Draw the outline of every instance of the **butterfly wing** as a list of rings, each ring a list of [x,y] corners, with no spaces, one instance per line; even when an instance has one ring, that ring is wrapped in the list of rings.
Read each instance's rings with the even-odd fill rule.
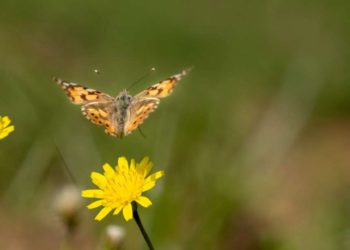
[[[91,89],[79,84],[64,81],[58,78],[52,79],[65,91],[71,102],[78,105],[82,105],[81,109],[84,116],[93,123],[100,126],[104,126],[107,134],[115,136],[118,132],[114,123],[113,115],[115,112],[115,106],[113,101],[113,97],[110,96],[97,90]]]
[[[193,68],[188,68],[179,73],[172,76],[164,80],[159,82],[144,90],[135,96],[136,100],[138,98],[150,98],[148,97],[163,98],[169,96],[172,92],[176,85],[178,81],[179,81]]]
[[[192,69],[186,69],[181,72],[170,77],[144,90],[135,96],[134,97],[132,102],[130,106],[130,114],[125,125],[124,130],[125,135],[129,134],[139,126],[149,115],[151,113],[158,107],[159,102],[159,98],[163,98],[169,96],[175,87],[177,82],[182,79],[182,77],[188,73]]]
[[[129,134],[139,126],[149,115],[152,112],[156,109],[159,103],[159,99],[157,98],[145,98],[143,99],[134,99],[130,107],[130,109],[129,118],[128,118],[124,128],[124,134],[127,135]]]
[[[94,103],[89,103],[82,106],[81,109],[84,116],[90,121],[95,124],[100,126],[104,126],[105,130],[106,133],[113,136],[117,136],[118,134],[117,127],[114,121],[113,115],[115,114],[115,106],[113,102],[108,102],[104,103],[92,102]]]
[[[53,80],[65,91],[67,96],[68,96],[72,103],[80,105],[98,101],[104,102],[113,101],[113,97],[110,96],[104,93],[97,90],[91,89],[79,84],[74,83],[65,81],[54,77]]]

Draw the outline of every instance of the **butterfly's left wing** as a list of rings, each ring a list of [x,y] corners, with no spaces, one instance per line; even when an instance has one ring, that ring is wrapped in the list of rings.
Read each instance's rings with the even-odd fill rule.
[[[135,96],[134,97],[129,109],[130,110],[128,119],[125,125],[124,130],[125,135],[129,134],[139,126],[149,115],[152,112],[156,109],[159,103],[159,98],[163,98],[169,96],[175,87],[177,82],[182,79],[182,77],[188,73],[192,69],[186,69],[181,72],[166,79],[144,90]]]
[[[65,81],[58,78],[52,78],[64,90],[73,104],[81,105],[81,110],[83,114],[88,120],[97,125],[105,127],[105,132],[110,135],[114,136],[118,136],[117,126],[115,125],[115,121],[114,116],[116,112],[114,102],[114,98],[100,91],[88,88],[80,84]]]
[[[112,136],[120,136],[120,133],[118,131],[117,127],[118,127],[115,123],[116,119],[114,117],[115,113],[116,114],[115,110],[115,106],[113,102],[92,102],[82,106],[81,109],[84,116],[90,121],[95,124],[100,126],[104,126],[105,130],[105,134],[106,133]]]
[[[99,101],[100,102],[104,102],[113,101],[113,97],[107,94],[100,91],[94,89],[88,88],[80,84],[65,81],[59,78],[53,77],[53,81],[55,81],[65,92],[67,96],[68,96],[72,103],[79,105],[82,105],[90,103]]]

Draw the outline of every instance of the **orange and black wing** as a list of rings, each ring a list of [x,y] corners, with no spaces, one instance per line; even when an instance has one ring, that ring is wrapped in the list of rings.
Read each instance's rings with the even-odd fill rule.
[[[116,127],[118,126],[115,126],[113,116],[115,112],[115,106],[112,97],[100,91],[88,88],[80,84],[65,81],[58,78],[52,78],[66,93],[71,102],[78,105],[82,105],[81,109],[83,114],[88,120],[97,125],[105,127],[105,131],[107,134],[115,136],[117,134]]]
[[[129,134],[139,126],[149,115],[151,113],[158,107],[159,102],[159,98],[163,98],[169,96],[172,92],[178,81],[182,79],[182,77],[186,75],[191,69],[186,69],[181,72],[170,77],[144,90],[135,96],[134,97],[132,102],[130,106],[130,114],[126,123],[124,130],[125,135]]]
[[[163,98],[168,96],[171,94],[177,83],[179,81],[192,69],[190,67],[189,69],[183,70],[183,71],[155,84],[139,93],[134,98],[138,99],[143,98],[149,98],[153,97],[158,98]]]
[[[129,134],[139,126],[149,115],[151,113],[156,109],[159,103],[159,99],[157,98],[150,98],[148,99],[141,99],[133,101],[133,102],[130,107],[130,111],[129,118],[126,123],[124,129],[124,134],[127,135]]]
[[[104,126],[105,130],[106,133],[113,136],[117,136],[119,134],[117,130],[117,127],[115,123],[114,114],[116,113],[114,110],[115,106],[113,102],[105,103],[98,103],[94,103],[86,104],[81,107],[82,112],[85,117],[90,121],[95,124],[100,126]]]
[[[82,85],[75,83],[65,81],[54,77],[53,79],[65,92],[68,97],[71,101],[72,103],[80,105],[98,101],[101,102],[108,102],[113,100],[113,97],[109,96],[109,95],[97,90],[88,88]]]

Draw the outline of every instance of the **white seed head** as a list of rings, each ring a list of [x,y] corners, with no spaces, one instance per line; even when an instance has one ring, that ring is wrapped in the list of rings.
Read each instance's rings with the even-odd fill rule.
[[[61,216],[66,217],[76,216],[75,215],[81,207],[82,203],[82,201],[79,190],[75,187],[70,185],[66,186],[64,186],[56,195],[54,199],[54,207],[55,211]]]
[[[123,227],[116,225],[110,225],[106,227],[106,240],[107,245],[111,247],[113,249],[119,249],[123,243],[125,236],[125,230]]]

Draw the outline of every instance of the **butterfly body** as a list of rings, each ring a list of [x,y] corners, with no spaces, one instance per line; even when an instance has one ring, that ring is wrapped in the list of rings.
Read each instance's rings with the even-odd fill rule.
[[[173,90],[176,84],[191,69],[187,69],[178,74],[172,76],[165,80],[161,81],[142,91],[133,97],[125,90],[121,91],[116,97],[113,97],[97,90],[91,89],[79,84],[67,82],[58,78],[54,78],[53,80],[64,89],[71,102],[75,104],[81,105],[81,109],[84,116],[93,123],[97,125],[104,126],[107,134],[121,138],[135,130],[157,107],[161,98],[169,96]]]
[[[116,135],[118,138],[122,138],[124,134],[124,130],[126,121],[127,121],[130,116],[130,112],[129,108],[132,102],[133,97],[131,95],[130,96],[126,90],[123,90],[115,99],[115,115],[114,119],[116,128],[115,127],[116,131],[121,131]]]

